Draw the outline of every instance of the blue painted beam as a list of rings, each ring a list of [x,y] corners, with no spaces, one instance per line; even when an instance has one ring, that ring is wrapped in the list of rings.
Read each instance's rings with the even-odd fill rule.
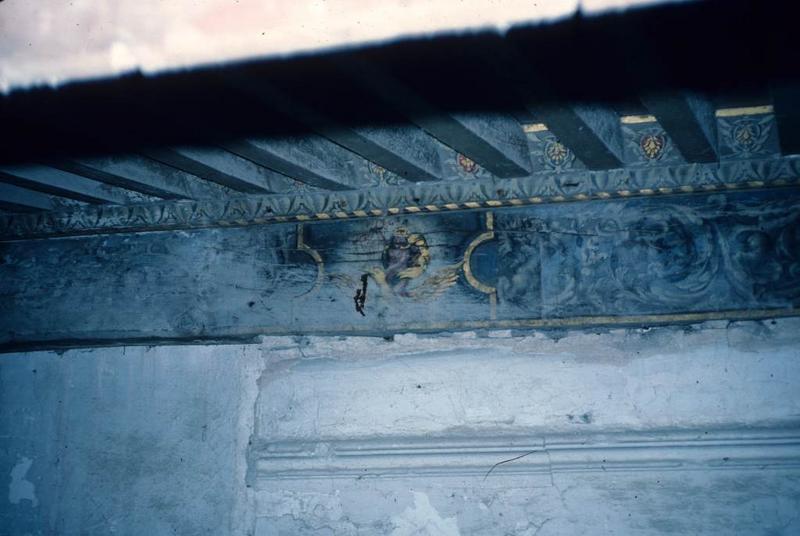
[[[27,188],[89,203],[98,204],[102,203],[121,204],[126,204],[130,201],[121,193],[104,184],[73,173],[45,166],[29,165],[20,165],[16,166],[0,166],[0,181]]]
[[[221,148],[212,146],[196,147],[185,146],[150,150],[144,151],[147,155],[156,160],[207,180],[234,190],[252,193],[280,193],[290,191],[293,183],[289,178]]]
[[[687,162],[702,163],[714,162],[719,160],[717,148],[717,131],[715,111],[711,102],[696,95],[676,93],[664,93],[656,95],[645,95],[640,98],[642,102],[670,137],[679,152]]]
[[[55,208],[50,197],[42,193],[10,184],[0,183],[0,207],[11,212],[21,212],[42,211],[51,210]]]
[[[539,108],[534,108],[530,111],[553,132],[561,143],[568,147],[589,169],[598,170],[619,168],[623,167],[623,151],[622,134],[618,116],[613,110],[597,106],[575,105],[570,106],[560,105],[552,105]]]
[[[244,140],[227,142],[222,145],[228,151],[282,174],[319,188],[330,190],[349,190],[369,186],[370,182],[364,177],[358,174],[353,166],[354,160],[360,157],[324,138],[312,135],[293,138],[269,139],[251,138]]]
[[[88,157],[72,160],[65,160],[49,162],[52,166],[108,184],[164,199],[203,199],[227,197],[226,191],[183,171],[137,154],[126,154],[106,157]]]

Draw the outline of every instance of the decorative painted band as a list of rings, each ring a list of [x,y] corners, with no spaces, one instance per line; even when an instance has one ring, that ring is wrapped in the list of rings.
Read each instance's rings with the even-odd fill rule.
[[[50,237],[268,224],[291,222],[310,222],[397,215],[523,206],[545,203],[574,202],[643,196],[703,193],[740,189],[759,189],[800,185],[800,157],[783,157],[771,159],[605,171],[538,174],[516,179],[486,179],[452,181],[375,189],[290,195],[249,196],[222,200],[176,201],[131,205],[100,205],[65,211],[0,216],[0,241]]]
[[[800,428],[749,428],[736,430],[658,430],[643,432],[603,432],[562,435],[423,438],[409,437],[339,441],[256,443],[250,450],[255,463],[256,481],[266,485],[273,480],[319,478],[351,478],[429,476],[473,476],[484,480],[498,474],[550,474],[558,472],[661,471],[769,469],[800,468]]]

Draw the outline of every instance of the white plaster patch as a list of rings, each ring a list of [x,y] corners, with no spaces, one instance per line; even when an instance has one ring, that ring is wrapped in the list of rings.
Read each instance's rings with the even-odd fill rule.
[[[9,501],[13,504],[19,504],[22,500],[27,500],[31,501],[33,507],[38,507],[38,500],[35,494],[35,488],[34,484],[26,479],[26,475],[32,464],[33,460],[24,456],[15,466],[11,472],[11,480],[9,486]]]
[[[414,496],[414,507],[407,507],[402,514],[391,519],[396,526],[391,536],[410,536],[414,535],[437,536],[460,536],[456,517],[443,518],[430,502],[427,494],[420,492],[412,492]]]

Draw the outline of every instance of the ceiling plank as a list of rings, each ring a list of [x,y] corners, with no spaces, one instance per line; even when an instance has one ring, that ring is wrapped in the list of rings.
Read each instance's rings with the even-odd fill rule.
[[[0,183],[0,208],[14,212],[27,212],[45,210],[51,210],[54,208],[51,198],[42,193],[23,188],[10,184]]]
[[[580,105],[567,106],[563,105],[552,105],[530,110],[534,115],[566,146],[590,169],[595,170],[613,169],[623,167],[623,151],[622,134],[619,122],[619,117],[613,110],[601,107]]]
[[[435,141],[415,125],[398,125],[372,128],[366,127],[347,128],[330,126],[317,127],[317,131],[332,141],[339,144],[366,159],[411,182],[442,180],[443,176],[441,156]]]
[[[200,178],[184,171],[138,154],[124,154],[120,155],[84,158],[74,161],[74,172],[116,186],[167,199],[205,199],[231,195],[232,191],[220,185]],[[63,162],[59,162],[59,167],[69,167]]]
[[[301,100],[288,92],[263,82],[257,83],[249,78],[239,77],[236,81],[236,87],[252,96],[273,114],[279,114],[290,121],[296,121],[313,130],[333,142],[411,182],[441,180],[442,176],[441,156],[436,142],[415,125],[396,124],[389,126],[376,126],[370,127],[349,125],[322,111],[318,107]]]
[[[345,65],[351,75],[388,105],[393,107],[432,136],[474,161],[498,177],[509,178],[529,175],[532,171],[527,140],[520,123],[509,114],[501,113],[446,113],[391,74],[370,63],[354,61]]]
[[[707,163],[719,161],[717,149],[717,132],[714,106],[710,101],[696,95],[673,93],[664,93],[656,95],[645,95],[640,98],[642,102],[672,140],[677,149],[687,162],[694,163]]]
[[[411,118],[419,126],[444,143],[477,163],[498,177],[509,178],[524,176],[532,172],[527,139],[519,122],[510,115],[504,114],[457,113],[448,115],[417,115]]]
[[[312,186],[329,190],[348,190],[366,187],[370,185],[366,178],[359,176],[353,168],[353,159],[358,158],[355,154],[324,138],[313,135],[299,137],[268,139],[253,138],[223,143],[223,147],[229,151],[263,166]]]
[[[782,153],[786,155],[800,154],[800,86],[796,85],[788,86],[777,86],[772,89],[772,94],[775,119],[777,123],[779,139]]]
[[[129,200],[121,193],[104,184],[73,173],[45,166],[33,165],[0,166],[0,181],[22,187],[68,198],[95,204],[128,204]]]
[[[145,151],[147,155],[154,159],[202,178],[235,190],[251,193],[280,193],[290,191],[293,184],[290,178],[260,166],[250,160],[241,157],[222,148],[213,146],[195,147],[186,146],[161,149],[156,149]]]

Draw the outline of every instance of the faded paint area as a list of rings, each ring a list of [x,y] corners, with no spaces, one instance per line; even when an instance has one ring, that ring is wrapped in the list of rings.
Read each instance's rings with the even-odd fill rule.
[[[691,326],[587,331],[462,333],[436,336],[404,335],[389,339],[360,337],[267,337],[253,345],[104,348],[0,355],[0,470],[9,484],[8,500],[0,501],[0,534],[208,534],[221,535],[492,534],[551,535],[574,534],[800,534],[800,350],[800,318],[760,322],[713,322]]]
[[[34,460],[24,457],[11,469],[11,480],[9,484],[9,502],[16,505],[25,500],[29,501],[33,507],[38,507],[38,500],[35,493],[35,488],[34,484],[26,479],[26,475]]]
[[[420,492],[412,492],[414,497],[414,506],[407,508],[401,515],[391,518],[396,527],[392,532],[392,536],[410,536],[422,534],[434,536],[459,536],[458,524],[455,517],[444,519],[432,505],[427,494]]]

